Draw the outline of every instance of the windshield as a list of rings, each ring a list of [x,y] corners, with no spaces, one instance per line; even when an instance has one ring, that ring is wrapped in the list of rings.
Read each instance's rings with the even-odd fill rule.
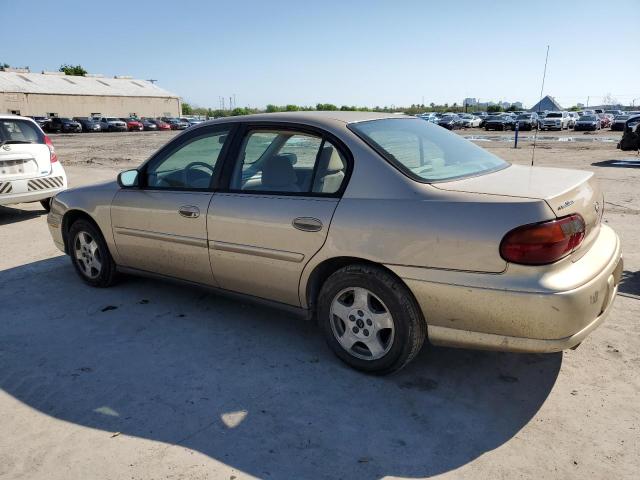
[[[69,118],[61,118],[60,120],[63,122],[71,122],[74,121]]]
[[[118,118],[112,117],[108,117],[106,120],[109,122],[111,122],[122,121]]]
[[[619,115],[615,117],[615,120],[625,120],[629,118],[631,116],[627,115]]]
[[[527,120],[531,118],[531,115],[529,114],[520,114],[522,115],[518,115],[517,119],[520,120]]]
[[[38,127],[33,123],[29,121],[14,119],[0,119],[0,144],[11,143],[44,143],[44,136]]]
[[[383,156],[409,176],[419,181],[427,182],[448,180],[487,173],[508,167],[508,163],[469,141],[436,125],[414,119],[404,119],[381,119],[350,124],[349,128],[360,136]]]
[[[591,115],[586,115],[582,117],[581,116],[580,121],[596,121],[596,117]]]
[[[562,113],[551,113],[547,114],[546,118],[560,118],[562,117]]]

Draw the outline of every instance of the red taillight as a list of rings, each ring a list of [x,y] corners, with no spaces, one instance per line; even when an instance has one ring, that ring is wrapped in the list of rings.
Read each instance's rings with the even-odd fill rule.
[[[48,136],[45,135],[45,143],[49,149],[50,153],[50,163],[54,163],[58,161],[57,153],[56,155],[55,150],[53,144],[51,140]]]
[[[581,215],[575,214],[552,221],[522,226],[510,231],[503,239],[500,245],[500,253],[503,259],[509,262],[528,265],[542,265],[552,263],[568,255],[580,245],[585,235],[585,223]]]

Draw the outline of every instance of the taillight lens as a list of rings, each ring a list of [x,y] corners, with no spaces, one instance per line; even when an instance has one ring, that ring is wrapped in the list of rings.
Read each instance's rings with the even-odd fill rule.
[[[500,245],[500,253],[503,259],[509,262],[528,265],[542,265],[552,263],[566,256],[578,248],[585,236],[585,221],[578,213],[552,221],[522,226],[515,229],[506,234]]]
[[[50,163],[54,163],[58,161],[58,158],[51,140],[48,136],[45,136],[45,143],[49,149],[50,153]]]

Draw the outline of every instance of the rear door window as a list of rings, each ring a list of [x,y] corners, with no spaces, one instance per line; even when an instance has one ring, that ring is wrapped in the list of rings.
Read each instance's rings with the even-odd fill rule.
[[[44,136],[38,127],[29,121],[17,119],[0,119],[0,143],[4,144],[17,143],[33,143],[37,144],[44,143]]]

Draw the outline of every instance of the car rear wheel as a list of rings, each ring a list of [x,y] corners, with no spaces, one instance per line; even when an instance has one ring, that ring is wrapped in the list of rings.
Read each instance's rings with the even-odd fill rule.
[[[68,236],[68,248],[72,263],[76,271],[85,283],[95,287],[107,287],[113,284],[116,279],[116,266],[111,256],[105,241],[99,230],[91,223],[85,220],[78,220],[72,224]]]
[[[355,369],[374,374],[386,374],[400,369],[412,360],[420,350],[426,337],[426,325],[419,307],[411,293],[401,281],[383,269],[372,266],[355,264],[347,266],[337,271],[326,280],[321,290],[318,300],[318,317],[328,345],[340,359]]]

